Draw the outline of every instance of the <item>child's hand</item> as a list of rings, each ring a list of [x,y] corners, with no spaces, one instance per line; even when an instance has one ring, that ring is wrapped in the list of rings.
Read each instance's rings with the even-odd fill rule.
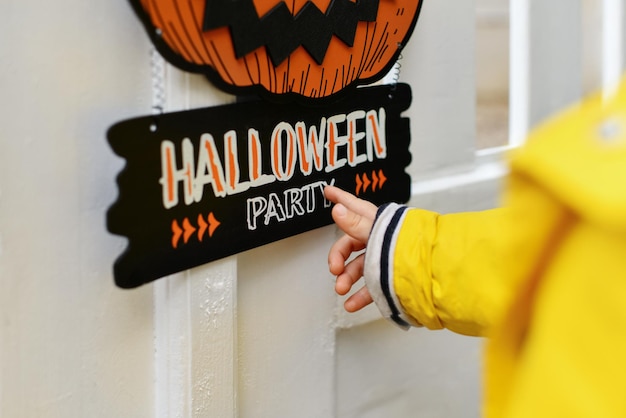
[[[333,186],[328,186],[324,188],[325,198],[336,204],[332,211],[333,221],[347,234],[342,237],[331,247],[328,258],[330,272],[337,276],[335,290],[340,296],[348,293],[352,287],[363,275],[364,254],[360,254],[353,260],[346,264],[352,253],[360,251],[366,247],[370,231],[373,225],[377,211],[377,207],[371,203],[357,198],[351,194]],[[352,312],[358,311],[372,302],[372,298],[367,288],[363,287],[347,299],[344,305],[345,311]]]

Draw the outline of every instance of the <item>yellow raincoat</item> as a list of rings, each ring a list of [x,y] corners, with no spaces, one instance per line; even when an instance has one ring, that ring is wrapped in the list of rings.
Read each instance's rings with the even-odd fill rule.
[[[535,131],[526,146],[512,155],[504,208],[481,212],[440,215],[432,212],[389,205],[380,208],[367,249],[364,273],[368,287],[382,313],[402,326],[415,325],[435,329],[447,328],[458,333],[489,337],[486,344],[484,414],[488,418],[546,417],[626,417],[626,83],[616,97],[603,105],[602,97],[595,97],[564,112]]]

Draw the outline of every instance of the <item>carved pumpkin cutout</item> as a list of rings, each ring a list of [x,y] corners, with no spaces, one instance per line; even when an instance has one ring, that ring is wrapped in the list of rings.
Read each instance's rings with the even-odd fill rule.
[[[381,78],[390,70],[414,28],[423,0],[290,0],[286,2],[274,0],[131,0],[133,7],[142,20],[156,47],[169,62],[186,71],[204,73],[221,89],[234,94],[260,94],[275,101],[295,98],[306,103],[337,96],[341,92],[358,85],[369,84]]]

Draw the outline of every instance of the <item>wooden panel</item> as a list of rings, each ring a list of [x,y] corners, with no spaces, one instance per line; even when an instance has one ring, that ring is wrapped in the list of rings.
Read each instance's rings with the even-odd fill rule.
[[[239,416],[243,418],[265,418],[284,417],[317,418],[334,416],[335,392],[335,297],[333,279],[327,271],[327,252],[335,236],[333,226],[329,226],[243,253],[239,255],[239,306],[238,310],[239,380],[238,388]]]
[[[177,417],[236,416],[236,387],[237,365],[236,341],[237,279],[237,257],[231,257],[208,264],[154,282],[155,308],[155,360],[156,378],[155,387],[156,417]],[[233,101],[232,97],[221,93],[200,76],[187,74],[165,64],[164,83],[166,111],[190,109]]]

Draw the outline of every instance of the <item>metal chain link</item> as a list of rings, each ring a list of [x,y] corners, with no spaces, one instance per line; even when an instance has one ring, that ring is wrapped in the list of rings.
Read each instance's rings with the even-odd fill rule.
[[[150,51],[151,79],[152,93],[152,114],[159,114],[163,113],[166,105],[165,82],[165,71],[166,67],[164,59],[157,50],[153,47]]]

